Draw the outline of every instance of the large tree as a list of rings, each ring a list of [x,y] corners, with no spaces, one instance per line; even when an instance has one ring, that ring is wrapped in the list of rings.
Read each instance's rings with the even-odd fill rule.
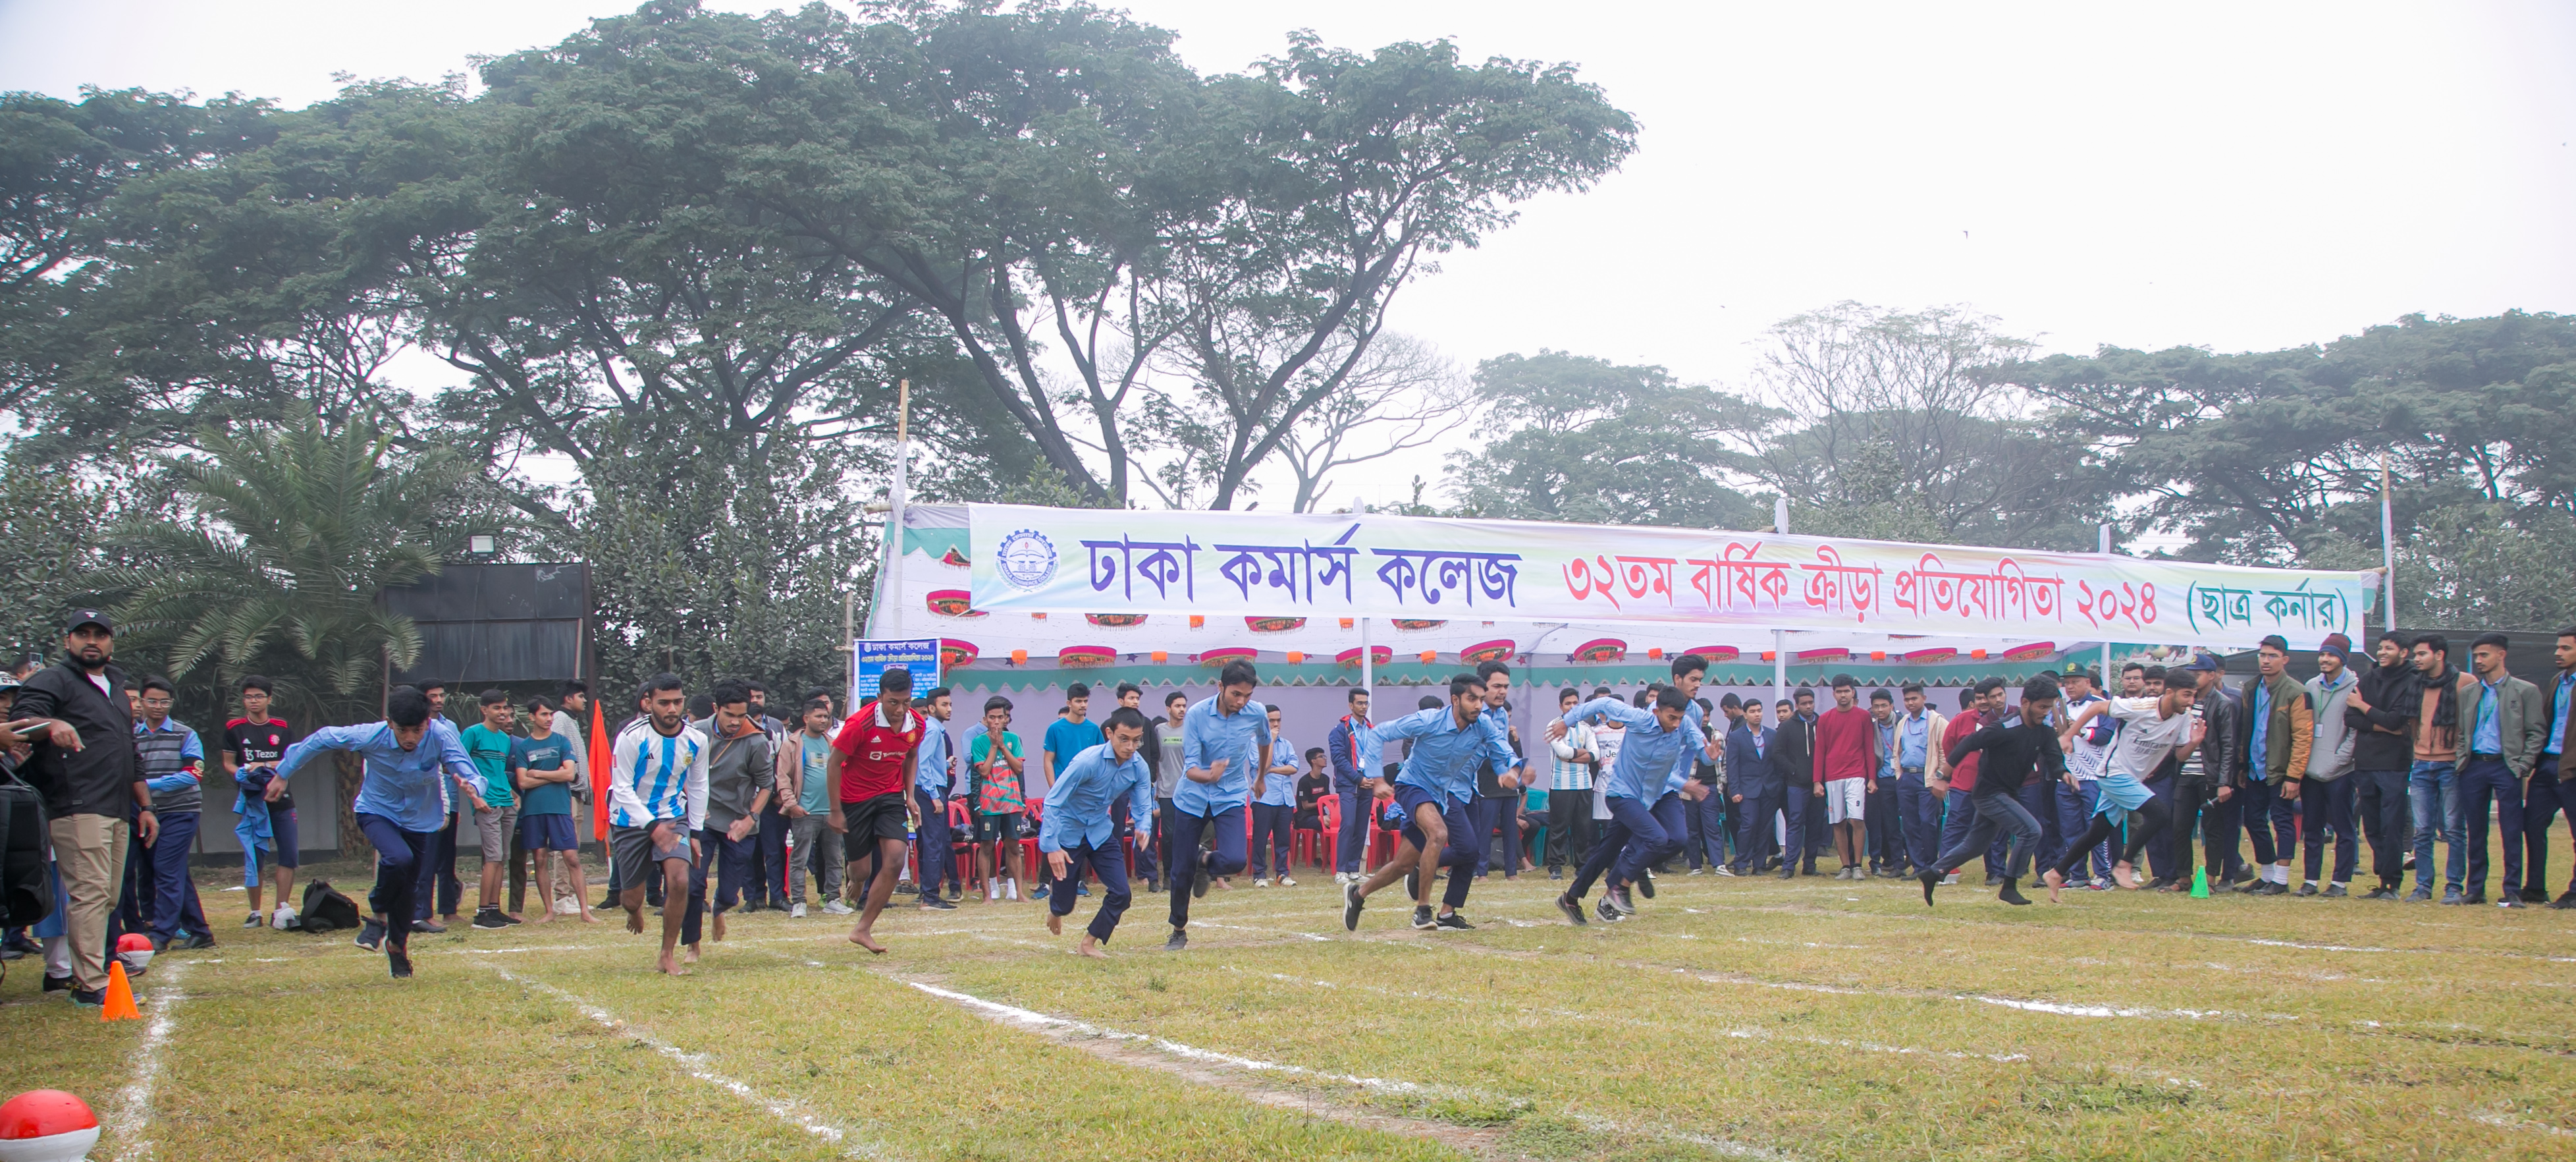
[[[1446,485],[1460,515],[1574,522],[1735,529],[1768,527],[1769,507],[1736,487],[1755,464],[1737,445],[1776,419],[1778,412],[1742,398],[1678,381],[1663,367],[1614,365],[1606,360],[1542,349],[1536,356],[1506,355],[1481,362],[1474,379],[1497,420],[1515,426],[1503,439],[1453,458]]]

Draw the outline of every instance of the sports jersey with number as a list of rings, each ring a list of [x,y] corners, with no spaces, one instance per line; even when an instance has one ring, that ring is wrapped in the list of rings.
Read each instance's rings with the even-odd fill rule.
[[[839,801],[854,804],[882,795],[904,792],[914,750],[919,746],[926,728],[924,717],[907,709],[899,722],[887,721],[880,703],[870,702],[851,715],[834,737],[833,746],[843,754]]]
[[[237,767],[245,770],[261,766],[274,766],[281,760],[292,741],[291,732],[285,720],[273,718],[261,723],[253,723],[246,718],[236,718],[225,724],[223,748],[234,757]],[[271,806],[271,810],[291,810],[295,808],[290,794],[283,794]]]

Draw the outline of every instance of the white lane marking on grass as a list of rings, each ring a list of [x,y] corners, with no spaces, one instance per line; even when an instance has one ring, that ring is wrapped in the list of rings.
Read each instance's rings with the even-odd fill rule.
[[[1255,928],[1194,919],[1191,926],[1228,930],[1244,931],[1275,935],[1284,935],[1315,942],[1328,942],[1331,938],[1325,935],[1292,930],[1279,930]]]
[[[561,988],[511,972],[497,964],[485,965],[506,980],[570,1005],[584,1016],[607,1029],[647,1047],[682,1066],[693,1078],[721,1088],[826,1142],[843,1147],[844,1153],[852,1157],[873,1158],[883,1156],[874,1146],[853,1140],[851,1133],[810,1113],[796,1100],[769,1097],[745,1083],[719,1073],[708,1067],[706,1055],[686,1051],[616,1017],[611,1013]]]
[[[2029,1061],[2027,1054],[1983,1054],[1959,1051],[1930,1050],[1818,1036],[1775,1033],[1761,1029],[1740,1028],[1724,1031],[1722,1035],[1734,1039],[1746,1040],[1785,1041],[1831,1047],[1904,1055],[1935,1056],[1952,1059],[1969,1060],[1980,1059],[2000,1063],[2016,1063]]]
[[[175,1028],[175,1007],[186,998],[177,986],[186,962],[172,962],[163,970],[151,1000],[152,1012],[136,1052],[133,1079],[121,1089],[107,1125],[121,1144],[115,1156],[119,1159],[142,1159],[152,1156],[154,1145],[145,1132],[151,1121],[153,1099],[162,1070],[162,1053]]]
[[[2496,1127],[2540,1133],[2555,1137],[2567,1137],[2576,1136],[2576,1131],[2489,1111],[2470,1114],[2472,1120]]]
[[[1401,1093],[1444,1092],[1410,1082],[1344,1074],[1223,1053],[1144,1034],[1117,1030],[1049,1015],[904,978],[894,978],[924,993],[955,1003],[995,1019],[1027,1029],[1143,1043],[1168,1054],[1190,1061],[1225,1065],[1257,1072],[1276,1072],[1348,1084],[1375,1091]]]

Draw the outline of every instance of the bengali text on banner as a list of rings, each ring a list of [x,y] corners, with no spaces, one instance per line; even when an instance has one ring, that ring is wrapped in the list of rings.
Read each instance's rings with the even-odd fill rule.
[[[972,607],[981,612],[1065,612],[1678,622],[1932,635],[2045,634],[2091,640],[2246,647],[2275,632],[2305,650],[2335,632],[2361,639],[2378,581],[2373,572],[2264,569],[2098,555],[1662,528],[1360,515],[1128,511],[969,505]]]

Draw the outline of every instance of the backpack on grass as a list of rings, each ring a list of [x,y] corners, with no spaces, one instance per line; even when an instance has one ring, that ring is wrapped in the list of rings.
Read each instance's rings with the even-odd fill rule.
[[[0,928],[33,926],[51,914],[55,901],[47,857],[47,830],[42,801],[37,791],[17,777],[14,769],[0,770]]]
[[[327,933],[335,930],[359,928],[361,921],[359,909],[351,898],[335,889],[326,881],[316,879],[307,883],[301,913],[301,930],[310,933]]]

